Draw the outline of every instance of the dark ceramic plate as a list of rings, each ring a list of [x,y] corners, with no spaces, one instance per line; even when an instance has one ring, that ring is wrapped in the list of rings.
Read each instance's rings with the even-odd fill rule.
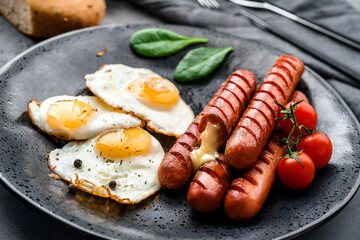
[[[46,161],[46,153],[63,144],[37,131],[28,118],[26,104],[31,99],[43,100],[49,97],[63,94],[74,95],[87,93],[83,78],[85,74],[93,72],[105,63],[121,63],[136,67],[146,67],[171,80],[175,66],[188,49],[168,58],[152,59],[144,58],[134,54],[129,47],[129,39],[134,32],[147,27],[160,27],[169,29],[188,36],[205,37],[209,39],[207,46],[220,47],[233,46],[235,51],[230,54],[216,72],[202,82],[190,85],[176,84],[186,102],[190,104],[196,114],[204,107],[213,94],[230,73],[239,68],[248,69],[254,72],[259,80],[263,79],[280,54],[261,45],[228,35],[197,28],[168,25],[131,25],[127,26],[108,26],[83,30],[67,34],[45,41],[23,53],[0,70],[0,101],[1,111],[0,158],[0,170],[2,183],[27,202],[48,214],[74,227],[90,234],[107,238],[144,239],[175,238],[245,238],[252,239],[287,238],[296,236],[319,225],[346,205],[359,187],[359,126],[354,116],[336,92],[320,77],[307,67],[298,88],[306,93],[312,103],[317,110],[319,119],[318,128],[327,132],[333,143],[334,151],[330,164],[317,172],[314,181],[310,187],[301,191],[292,191],[282,186],[281,182],[276,183],[262,210],[253,220],[247,223],[235,223],[228,220],[222,211],[207,215],[198,214],[192,211],[186,201],[186,189],[173,193],[161,192],[158,198],[154,197],[130,210],[112,201],[97,198],[78,192],[74,195],[68,193],[67,185],[63,182],[49,177],[49,171]],[[100,58],[95,55],[105,48],[108,52]]]

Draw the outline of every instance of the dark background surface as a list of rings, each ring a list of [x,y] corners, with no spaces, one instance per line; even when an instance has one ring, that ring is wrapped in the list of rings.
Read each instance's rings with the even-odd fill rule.
[[[0,239],[90,239],[80,234],[76,231],[57,221],[25,205],[8,192],[4,187],[0,186]],[[360,218],[360,195],[359,191],[346,207],[334,218],[319,228],[303,235],[297,239],[357,239],[360,234],[360,225],[358,221]],[[18,54],[39,41],[25,36],[16,30],[4,19],[0,16],[0,66],[2,66]],[[103,24],[120,23],[124,24],[133,23],[154,23],[162,21],[146,13],[123,1],[107,1],[108,7],[107,14],[102,23]],[[359,6],[359,2],[353,1]],[[360,114],[356,114],[358,118]]]

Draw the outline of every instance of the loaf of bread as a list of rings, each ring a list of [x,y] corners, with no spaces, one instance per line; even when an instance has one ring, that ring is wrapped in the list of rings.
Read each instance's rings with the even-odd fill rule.
[[[0,0],[0,13],[12,23],[17,28],[24,33],[32,36],[45,38],[69,31],[81,28],[98,25],[105,14],[106,8],[105,0]]]

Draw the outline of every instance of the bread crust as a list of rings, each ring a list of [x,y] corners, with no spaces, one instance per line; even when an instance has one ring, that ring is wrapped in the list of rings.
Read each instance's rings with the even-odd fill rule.
[[[0,8],[1,12],[13,25],[26,34],[36,37],[46,38],[60,34],[68,31],[98,25],[104,16],[106,11],[106,5],[105,0],[27,0],[23,3],[29,5],[24,7],[28,7],[30,16],[28,19],[30,28],[22,27],[14,17],[8,16],[15,11],[21,11],[21,8],[7,10]]]

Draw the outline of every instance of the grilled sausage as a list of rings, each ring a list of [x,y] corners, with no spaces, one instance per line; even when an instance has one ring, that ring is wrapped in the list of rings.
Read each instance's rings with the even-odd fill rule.
[[[210,105],[204,115],[200,120],[198,128],[200,133],[203,132],[208,124],[214,124],[218,127],[217,146],[217,150],[223,149],[227,140],[238,122],[240,117],[243,113],[247,105],[255,91],[256,87],[256,78],[254,74],[247,70],[238,70],[230,75],[226,82],[225,87],[216,99],[213,104]],[[199,145],[201,145],[201,137],[199,140]]]
[[[185,133],[178,139],[168,153],[166,153],[159,167],[158,172],[158,179],[161,185],[166,188],[172,190],[176,190],[180,188],[188,182],[192,174],[193,170],[192,163],[190,158],[190,154],[198,145],[198,135],[199,137],[198,125],[200,120],[206,111],[208,107],[212,104],[223,89],[226,83],[225,81],[220,87],[213,97],[205,107],[202,112],[200,112],[189,126]]]
[[[290,99],[289,102],[295,102],[303,100],[305,102],[309,103],[309,102],[306,96],[303,92],[296,90],[295,90]]]
[[[274,129],[274,121],[279,115],[280,108],[276,104],[274,100],[283,105],[287,103],[299,80],[304,70],[304,64],[297,58],[292,56],[284,55],[278,59],[258,89],[228,141],[225,150],[225,157],[230,165],[237,169],[245,169],[250,167],[254,164]]]
[[[275,160],[286,154],[286,149],[284,145],[280,143],[281,138],[284,137],[280,130],[276,130],[265,146],[258,159],[252,167],[243,172],[240,176],[234,180],[226,194],[224,202],[224,209],[229,218],[236,220],[246,220],[252,218],[259,212],[265,201],[272,187],[276,177],[276,171]],[[296,90],[292,96],[291,101],[298,101],[302,100],[308,102],[306,95]]]
[[[186,132],[179,138],[171,149],[164,157],[158,171],[158,178],[162,186],[171,190],[175,190],[178,189],[188,182],[192,174],[193,170],[190,154],[194,149],[198,147],[199,129],[199,123],[205,114],[207,120],[202,123],[205,127],[201,127],[202,132],[205,128],[207,123],[219,123],[219,125],[224,127],[221,129],[226,129],[226,137],[220,136],[221,138],[226,140],[230,134],[228,129],[234,128],[247,103],[254,92],[256,87],[256,80],[254,75],[250,72],[246,70],[238,70],[233,73],[221,86],[205,108],[195,119],[190,125]],[[219,114],[222,118],[220,120],[214,116],[215,113]]]
[[[219,159],[208,162],[202,165],[196,174],[193,180],[190,185],[187,197],[187,201],[194,210],[201,212],[210,212],[215,210],[219,208],[223,201],[226,192],[231,182],[231,175],[230,168],[225,161],[223,154],[220,154]]]
[[[193,180],[190,185],[188,192],[187,199],[191,207],[195,210],[201,212],[209,212],[214,211],[219,208],[225,196],[226,192],[229,187],[231,179],[231,170],[225,158],[221,155],[220,159],[216,160],[203,164],[196,174]],[[297,101],[301,100],[308,101],[306,97],[303,93],[299,91],[295,91],[291,97],[291,101]],[[258,160],[253,167],[263,164]],[[270,146],[266,146],[267,148]]]

